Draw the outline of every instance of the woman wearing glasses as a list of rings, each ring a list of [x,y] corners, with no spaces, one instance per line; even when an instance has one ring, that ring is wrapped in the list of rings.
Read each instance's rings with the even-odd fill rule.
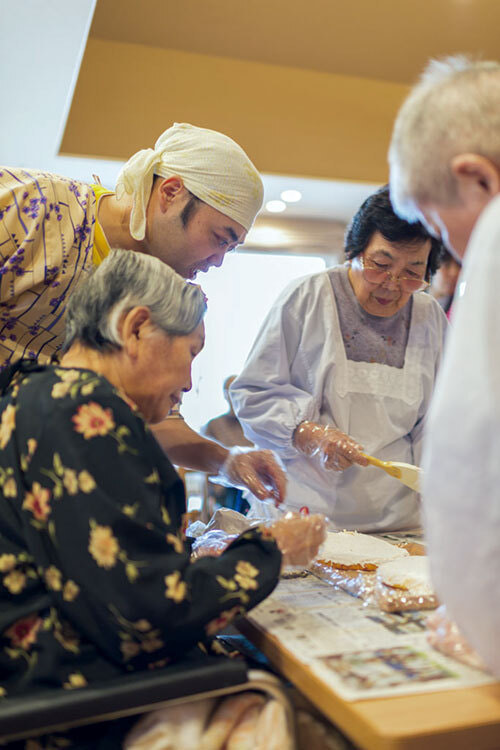
[[[439,366],[447,321],[438,303],[424,291],[438,265],[442,246],[418,224],[409,224],[395,216],[386,186],[368,198],[357,212],[346,234],[346,263],[297,281],[286,289],[271,310],[257,338],[244,369],[231,388],[232,400],[247,437],[259,446],[276,450],[284,461],[289,475],[288,504],[291,508],[305,507],[328,514],[336,528],[367,531],[408,529],[419,525],[419,495],[379,469],[367,465],[361,450],[380,458],[419,464],[423,424]]]

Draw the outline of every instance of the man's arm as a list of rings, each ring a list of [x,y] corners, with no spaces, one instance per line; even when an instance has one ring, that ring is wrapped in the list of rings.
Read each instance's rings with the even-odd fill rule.
[[[152,427],[154,435],[171,461],[180,466],[218,475],[222,483],[248,489],[258,498],[262,500],[271,497],[278,503],[284,502],[286,490],[286,478],[273,453],[268,450],[248,450],[237,448],[230,451],[217,443],[204,438],[192,430],[181,417],[169,418]]]
[[[203,437],[190,428],[182,418],[170,418],[152,426],[153,433],[172,463],[186,468],[213,474],[217,474],[222,465],[229,455],[229,451],[218,443]]]

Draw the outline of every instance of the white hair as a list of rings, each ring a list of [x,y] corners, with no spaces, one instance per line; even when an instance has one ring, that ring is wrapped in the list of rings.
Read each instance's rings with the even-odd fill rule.
[[[474,61],[465,56],[459,55],[430,62],[419,81],[403,104],[396,118],[389,153],[391,199],[397,214],[411,222],[418,219],[418,204],[430,202],[442,205],[452,205],[457,199],[456,182],[450,168],[453,157],[467,152],[484,156],[500,167],[500,64],[493,61]]]
[[[118,326],[124,314],[134,307],[143,306],[149,309],[153,325],[169,335],[189,335],[201,321],[206,311],[206,301],[200,287],[186,281],[171,268],[155,257],[128,250],[113,250],[102,263],[71,295],[66,310],[66,333],[63,351],[67,351],[77,341],[90,348],[100,351],[111,351],[121,348],[122,342]]]

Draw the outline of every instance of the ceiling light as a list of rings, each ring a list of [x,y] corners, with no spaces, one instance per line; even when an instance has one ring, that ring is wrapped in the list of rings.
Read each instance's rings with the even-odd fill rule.
[[[297,202],[301,200],[302,196],[301,192],[293,189],[282,191],[281,195],[281,199],[286,202],[291,203]]]
[[[272,200],[265,203],[265,207],[268,212],[275,213],[279,213],[285,211],[287,205],[283,201],[279,200]]]

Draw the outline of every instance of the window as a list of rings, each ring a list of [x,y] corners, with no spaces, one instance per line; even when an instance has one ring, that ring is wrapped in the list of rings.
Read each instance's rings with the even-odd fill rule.
[[[200,274],[197,280],[201,285],[208,299],[208,310],[205,318],[206,334],[206,347],[193,363],[193,390],[184,396],[181,411],[188,424],[196,431],[210,419],[226,411],[227,407],[222,391],[223,382],[228,375],[239,373],[242,367],[264,319],[272,304],[281,292],[293,279],[323,270],[326,264],[322,257],[310,256],[244,252],[228,255],[221,269],[213,268],[206,274]]]

